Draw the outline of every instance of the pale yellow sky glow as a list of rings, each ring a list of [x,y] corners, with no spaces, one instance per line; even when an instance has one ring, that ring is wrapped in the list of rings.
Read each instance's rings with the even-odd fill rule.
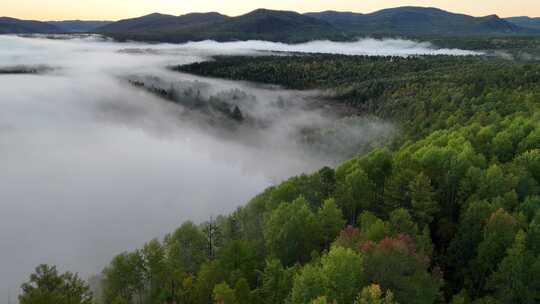
[[[257,8],[264,8],[284,10],[293,10],[301,12],[329,10],[352,11],[366,13],[385,8],[408,5],[421,6],[435,6],[449,11],[480,16],[491,14],[497,14],[503,17],[523,15],[540,16],[540,0],[411,0],[407,1],[403,0],[300,0],[296,1],[286,0],[198,0],[194,1],[178,0],[0,0],[0,16],[9,16],[23,19],[46,20],[62,20],[71,19],[94,20],[115,20],[139,16],[154,12],[178,15],[190,12],[198,12],[217,11],[229,15],[239,15]]]

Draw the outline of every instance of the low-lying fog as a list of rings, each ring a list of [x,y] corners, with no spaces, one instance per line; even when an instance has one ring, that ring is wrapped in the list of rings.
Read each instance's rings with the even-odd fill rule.
[[[94,36],[71,39],[53,39],[7,36],[0,36],[0,81],[0,300],[4,302],[10,290],[13,297],[22,281],[39,263],[48,263],[86,275],[99,272],[114,254],[139,246],[144,242],[171,231],[184,220],[203,221],[214,215],[228,213],[265,188],[287,177],[334,164],[346,155],[343,149],[360,149],[378,138],[389,136],[393,132],[391,124],[370,119],[338,121],[331,108],[321,106],[315,92],[295,92],[234,82],[205,79],[169,71],[166,66],[205,60],[212,54],[255,54],[256,50],[399,55],[426,53],[468,54],[459,50],[436,50],[429,45],[400,40],[367,40],[351,43],[316,42],[293,46],[264,42],[245,42],[227,43],[203,42],[180,45],[127,43],[114,43]],[[176,98],[191,98],[196,102],[212,102],[222,107],[238,107],[242,112],[242,124],[210,109],[199,111],[173,103],[155,93],[156,88],[174,91]],[[315,150],[302,139],[307,129],[333,129],[333,138],[316,137]]]

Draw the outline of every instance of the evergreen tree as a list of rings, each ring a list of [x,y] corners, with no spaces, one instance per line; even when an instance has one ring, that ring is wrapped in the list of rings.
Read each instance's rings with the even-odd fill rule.
[[[540,272],[540,258],[534,256],[534,254],[526,248],[526,233],[520,230],[516,235],[514,243],[507,251],[507,255],[498,266],[498,270],[490,277],[489,286],[494,290],[496,298],[503,304],[524,303],[535,303],[540,301],[540,278],[538,275]]]
[[[411,204],[413,209],[413,213],[418,222],[419,226],[429,225],[433,221],[435,216],[439,210],[438,204],[435,200],[435,194],[432,189],[431,180],[427,176],[421,173],[410,183],[409,188],[411,199]]]

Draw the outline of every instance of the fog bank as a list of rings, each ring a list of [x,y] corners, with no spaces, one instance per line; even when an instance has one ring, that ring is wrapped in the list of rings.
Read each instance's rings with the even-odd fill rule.
[[[382,56],[402,56],[425,55],[451,55],[455,56],[476,55],[483,54],[479,52],[457,49],[450,49],[438,48],[432,44],[427,42],[417,42],[409,40],[397,39],[378,39],[366,38],[353,42],[313,41],[312,42],[297,44],[289,44],[261,41],[247,41],[220,43],[213,41],[192,42],[184,45],[187,48],[210,50],[218,49],[231,52],[237,52],[240,50],[257,50],[281,52],[317,53],[332,54],[355,55]]]
[[[144,242],[169,232],[186,220],[203,221],[214,215],[229,213],[265,188],[290,176],[315,170],[325,165],[332,165],[344,157],[343,148],[360,150],[377,139],[392,136],[392,124],[371,119],[341,120],[325,108],[316,107],[317,92],[295,92],[236,82],[200,78],[167,70],[167,66],[197,62],[217,54],[259,54],[264,51],[309,52],[391,55],[430,54],[440,52],[429,45],[400,40],[364,40],[354,43],[315,42],[297,45],[288,45],[258,41],[219,43],[208,41],[181,45],[132,43],[115,43],[96,36],[66,39],[25,38],[13,36],[0,36],[0,70],[26,69],[31,72],[40,67],[39,73],[7,73],[0,75],[0,181],[0,300],[16,294],[20,285],[39,263],[48,263],[86,275],[99,272],[114,254],[139,246]],[[129,78],[173,89],[185,99],[189,92],[204,102],[210,101],[229,107],[239,107],[245,117],[242,123],[232,123],[211,111],[196,111],[130,84]],[[315,153],[297,140],[298,132],[306,128],[337,129],[334,137],[320,140],[321,154]],[[467,51],[447,50],[451,54],[467,54]]]

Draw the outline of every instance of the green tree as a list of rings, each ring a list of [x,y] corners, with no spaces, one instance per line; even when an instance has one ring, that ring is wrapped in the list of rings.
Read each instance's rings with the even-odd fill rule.
[[[211,303],[214,293],[214,288],[219,282],[223,282],[225,279],[225,274],[221,272],[218,265],[216,261],[212,261],[203,264],[197,274],[197,279],[194,287],[197,297],[196,303]]]
[[[266,304],[283,303],[289,294],[293,284],[293,280],[295,268],[285,269],[284,268],[279,260],[275,258],[268,258],[266,264],[262,277],[262,284],[261,291],[264,300]]]
[[[216,304],[236,304],[237,302],[234,290],[230,288],[228,284],[224,282],[216,285],[215,286],[213,290],[213,298]]]
[[[344,194],[339,200],[340,206],[344,211],[349,223],[352,224],[356,223],[358,214],[364,210],[371,210],[373,195],[373,185],[368,176],[362,169],[356,168],[346,176],[344,187],[345,187]]]
[[[248,280],[248,282],[255,283],[256,278],[256,274],[255,270],[259,268],[258,257],[252,245],[248,242],[240,240],[229,242],[219,253],[219,257],[217,261],[221,272],[231,275],[237,272],[244,278]],[[229,275],[229,284],[235,284],[236,282],[232,280]]]
[[[530,173],[537,182],[540,181],[540,149],[538,149],[538,136],[535,143],[531,142],[531,146],[536,145],[537,149],[526,151],[520,155],[515,159],[515,163],[529,171]],[[537,128],[536,134],[540,136],[540,128]]]
[[[387,290],[384,294],[379,285],[373,284],[364,288],[363,288],[361,292],[356,300],[353,304],[398,304],[393,299],[393,295],[391,291]]]
[[[316,220],[320,230],[318,233],[324,244],[324,248],[328,248],[331,242],[338,236],[339,232],[343,229],[346,222],[341,211],[337,206],[334,199],[329,199],[324,202],[323,206],[319,209],[316,215]]]
[[[364,240],[377,241],[381,240],[392,233],[390,225],[387,221],[384,221],[376,216],[372,212],[363,211],[359,218],[359,226],[361,227]]]
[[[236,281],[235,288],[234,287],[235,293],[235,297],[237,301],[238,304],[251,304],[252,302],[251,292],[248,283],[246,279],[242,278]]]
[[[415,217],[419,226],[429,225],[433,221],[435,216],[439,210],[438,202],[435,199],[435,194],[432,188],[430,179],[425,174],[421,173],[409,184],[409,190],[411,198],[411,203],[413,210],[414,217]]]
[[[521,212],[523,216],[525,216],[527,222],[529,222],[533,220],[537,213],[540,209],[540,196],[529,196],[524,199],[524,201],[518,206],[517,210],[520,214]]]
[[[397,209],[390,213],[390,217],[389,221],[391,230],[394,235],[401,234],[406,234],[410,236],[415,237],[418,233],[418,227],[416,223],[415,223],[407,210],[403,208],[399,208],[401,209]]]
[[[329,302],[346,303],[352,303],[365,281],[362,270],[362,257],[357,253],[352,250],[341,247],[333,247],[326,256],[325,254],[321,259],[320,265],[306,265],[301,272],[295,278],[291,295],[291,303],[308,303],[316,299],[321,296],[326,296]]]
[[[492,148],[496,154],[499,159],[504,161],[508,161],[512,158],[515,149],[511,133],[505,130],[498,133],[493,140],[492,144]]]
[[[321,198],[326,200],[327,199],[331,197],[334,193],[336,189],[336,182],[335,171],[329,167],[325,167],[320,170],[319,170],[317,174],[319,178],[320,190],[319,190]]]
[[[493,206],[487,201],[475,201],[470,203],[468,207],[462,214],[459,222],[457,234],[450,243],[446,257],[446,266],[451,285],[447,287],[451,290],[451,293],[458,293],[464,286],[464,284],[470,285],[471,278],[476,270],[474,267],[468,266],[477,255],[478,247],[483,238],[483,229],[490,216],[495,210]]]
[[[484,229],[483,239],[478,246],[478,255],[472,262],[471,266],[473,282],[473,289],[477,295],[485,292],[485,287],[487,282],[487,278],[496,270],[497,266],[505,256],[506,251],[512,244],[518,229],[518,223],[514,217],[502,209],[499,209],[491,215]]]
[[[387,178],[391,175],[393,166],[392,162],[393,162],[392,156],[393,156],[390,150],[386,148],[376,149],[360,159],[359,162],[360,165],[370,178],[373,182],[375,187],[376,197],[376,201],[380,202],[384,202],[384,192]]]
[[[504,173],[502,168],[494,164],[489,167],[486,171],[484,176],[480,182],[478,192],[481,199],[491,199],[502,196],[506,193],[511,191],[515,186],[515,181],[511,177]]]
[[[321,242],[321,238],[317,233],[319,229],[314,215],[309,208],[307,201],[301,197],[290,203],[283,203],[275,210],[271,214],[265,224],[264,235],[268,249],[280,259],[284,265],[288,266],[298,262],[304,263],[309,260],[311,252],[316,249]]]
[[[536,213],[536,214],[530,223],[527,235],[527,247],[536,255],[540,255],[540,211],[539,209]]]
[[[538,275],[540,272],[540,258],[533,256],[535,255],[526,248],[526,233],[520,230],[516,235],[514,243],[507,251],[507,255],[500,264],[497,271],[490,277],[489,286],[494,290],[496,298],[502,303],[506,304],[521,303],[537,303],[540,299],[540,279]]]
[[[325,278],[320,267],[318,265],[314,265],[308,264],[303,267],[301,271],[294,279],[293,287],[291,291],[290,302],[292,304],[303,304],[311,302],[319,297],[324,296],[326,292],[325,285]]]
[[[104,277],[104,295],[106,301],[111,301],[119,297],[129,301],[134,298],[137,298],[139,302],[142,302],[144,294],[144,289],[146,284],[144,271],[145,271],[143,258],[139,250],[128,253],[123,253],[114,257],[109,266],[103,271]]]
[[[325,279],[325,294],[331,302],[344,303],[352,303],[354,300],[360,288],[366,281],[363,271],[363,261],[361,255],[352,250],[339,247],[335,247],[330,250],[327,255],[323,256],[321,260],[321,269]]]
[[[384,290],[392,290],[398,303],[429,304],[433,303],[438,299],[441,280],[428,271],[429,263],[429,259],[418,252],[412,238],[405,235],[400,235],[394,238],[386,238],[377,243],[372,243],[367,246],[363,246],[364,255],[363,264],[364,274],[369,282],[375,282],[381,286]]]
[[[180,291],[177,297],[181,300],[178,302],[185,304],[194,304],[198,303],[197,300],[197,295],[196,293],[197,291],[195,287],[195,280],[194,276],[190,275],[188,275],[183,279]],[[165,302],[162,299],[161,303]]]
[[[410,205],[410,195],[409,190],[410,184],[417,174],[416,172],[406,165],[400,165],[394,169],[391,175],[387,179],[385,183],[383,212],[379,215],[381,216],[401,207],[406,207]],[[409,156],[396,155],[396,158],[408,158]]]
[[[73,274],[69,272],[59,274],[55,266],[39,265],[31,275],[29,281],[21,285],[22,292],[19,298],[19,303],[24,304],[48,304],[52,303],[59,304],[89,304],[93,303],[93,297],[88,284],[79,278],[77,274]]]
[[[166,238],[167,247],[169,250],[168,255],[170,259],[176,261],[177,267],[183,269],[185,272],[193,274],[197,273],[201,264],[205,262],[208,258],[208,246],[206,236],[196,225],[191,222],[185,222],[181,227],[176,230],[173,234]]]
[[[154,300],[158,298],[162,291],[162,286],[166,284],[166,274],[167,270],[165,249],[159,241],[155,239],[145,244],[141,251],[142,257],[144,264],[145,277],[149,294],[150,299]]]

